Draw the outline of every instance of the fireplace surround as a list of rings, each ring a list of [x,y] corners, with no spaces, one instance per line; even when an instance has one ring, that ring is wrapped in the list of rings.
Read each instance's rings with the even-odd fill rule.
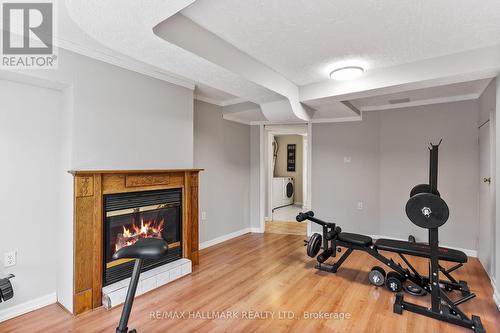
[[[149,228],[153,229],[153,221],[155,230],[145,231],[148,236],[158,236],[162,214],[165,219],[161,227],[165,229],[165,223],[170,222],[172,215],[176,209],[180,209],[180,224],[179,243],[171,242],[173,255],[178,250],[180,256],[190,260],[194,266],[198,264],[198,191],[199,173],[203,169],[177,169],[172,170],[79,170],[71,171],[74,177],[74,240],[73,299],[73,314],[79,314],[102,306],[102,290],[107,282],[105,277],[107,260],[104,245],[104,240],[107,236],[105,226],[106,218],[115,216],[107,216],[106,209],[106,200],[117,195],[128,195],[145,194],[156,195],[160,193],[176,196],[179,202],[170,202],[156,203],[161,206],[153,215],[151,208],[154,204],[144,205],[140,204],[133,207],[122,207],[122,214],[127,208],[131,214],[126,217],[130,223],[133,216],[133,222],[129,224],[129,234],[123,230],[124,222],[118,218],[113,219],[113,223],[121,226],[121,242],[133,240],[124,238],[135,235],[131,234],[134,222],[140,233],[146,223],[150,223]],[[173,209],[162,209],[176,206],[180,207]],[[161,234],[169,238],[172,234]],[[141,209],[143,214],[141,223]],[[110,209],[116,211],[121,209]]]

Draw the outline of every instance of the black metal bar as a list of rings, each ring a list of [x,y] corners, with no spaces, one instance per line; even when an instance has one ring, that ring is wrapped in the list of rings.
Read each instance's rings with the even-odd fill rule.
[[[352,248],[348,248],[346,252],[341,256],[337,262],[333,264],[331,271],[332,272],[336,273],[339,267],[340,269],[340,267],[347,258],[353,251],[353,249]]]
[[[473,329],[474,325],[473,321],[467,318],[462,318],[452,315],[444,313],[436,312],[438,313],[432,311],[425,307],[415,304],[402,301],[401,305],[403,309],[412,312],[432,318],[443,321],[451,323],[466,328]]]
[[[316,262],[315,268],[319,270],[331,273],[336,273],[332,271],[333,269],[333,265],[323,263],[319,262],[317,264]]]
[[[441,280],[438,282],[445,287],[452,290],[456,290],[461,291],[467,293],[469,292],[468,289],[464,288],[460,283],[454,283],[449,281]]]
[[[437,189],[438,181],[438,161],[439,145],[440,144],[436,145],[431,144],[430,152],[429,169],[429,185],[431,185],[431,188]]]
[[[422,278],[418,272],[416,270],[406,258],[403,254],[399,253],[398,253],[401,258],[402,258],[405,263],[417,278],[422,279]]]
[[[439,270],[453,283],[458,284],[458,281],[454,278],[453,277],[449,272],[450,271],[446,270],[441,266],[439,266]]]
[[[464,265],[461,263],[458,264],[446,270],[447,273],[451,273],[457,269],[462,267]]]
[[[132,308],[133,303],[141,271],[142,259],[136,259],[127,294],[120,320],[119,325],[116,329],[116,333],[127,333],[128,329],[128,322]]]
[[[454,302],[454,305],[457,306],[470,300],[471,299],[475,298],[477,296],[473,293],[470,294]]]
[[[439,274],[439,265],[438,232],[438,228],[430,228],[429,231],[429,241],[431,253],[430,263],[431,261],[430,270],[431,295],[432,311],[436,312],[440,312],[440,297]]]
[[[449,299],[447,295],[440,290],[440,301],[441,299],[443,300],[445,305],[447,306],[463,319],[468,319],[467,315],[458,308],[451,299]]]
[[[322,226],[323,231],[322,238],[324,249],[325,251],[329,249],[329,242],[326,236],[326,235],[328,231],[328,227],[325,225]]]

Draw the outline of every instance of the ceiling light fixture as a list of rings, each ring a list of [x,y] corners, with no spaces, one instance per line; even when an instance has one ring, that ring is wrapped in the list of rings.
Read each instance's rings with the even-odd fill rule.
[[[334,80],[350,80],[356,78],[360,76],[364,73],[364,69],[362,67],[356,66],[348,66],[344,67],[338,68],[330,72],[330,78]]]

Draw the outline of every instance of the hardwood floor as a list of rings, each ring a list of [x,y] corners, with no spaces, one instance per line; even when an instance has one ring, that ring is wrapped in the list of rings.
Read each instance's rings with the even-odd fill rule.
[[[299,235],[305,237],[307,230],[307,223],[292,222],[286,221],[274,221],[270,222],[265,222],[265,232],[268,233],[282,234]]]
[[[192,274],[137,298],[133,310],[129,327],[138,329],[139,333],[164,332],[382,332],[440,332],[472,332],[462,328],[407,312],[397,315],[392,312],[394,295],[387,290],[369,285],[367,278],[368,270],[378,262],[364,253],[355,251],[336,274],[321,272],[313,269],[314,260],[306,256],[302,236],[273,234],[248,234],[200,251],[200,264]],[[107,311],[101,308],[74,318],[56,305],[52,305],[0,324],[0,332],[114,332],[122,307]],[[500,315],[492,300],[492,290],[488,277],[477,259],[471,258],[467,264],[456,273],[457,277],[468,281],[471,289],[479,295],[461,307],[466,313],[480,315],[487,332],[500,332]],[[191,313],[207,316],[213,312],[233,311],[237,319],[168,319],[155,319],[152,314],[157,311],[167,314],[172,311]],[[305,313],[321,312],[349,313],[349,319],[305,319]],[[249,311],[260,311],[260,318],[249,319]],[[423,272],[426,265],[425,261],[412,260]],[[294,319],[283,318],[284,314],[294,315]],[[418,298],[418,302],[425,302],[428,297]],[[274,319],[264,317],[274,314]]]

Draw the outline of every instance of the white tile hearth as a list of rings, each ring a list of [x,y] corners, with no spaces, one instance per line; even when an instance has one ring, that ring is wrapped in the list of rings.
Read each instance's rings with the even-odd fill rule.
[[[145,272],[141,273],[137,289],[136,296],[143,294],[191,273],[192,271],[192,263],[190,259],[183,258],[173,262],[160,266]],[[107,310],[121,304],[125,301],[130,278],[124,280],[117,282],[102,288],[103,298],[103,305]]]

